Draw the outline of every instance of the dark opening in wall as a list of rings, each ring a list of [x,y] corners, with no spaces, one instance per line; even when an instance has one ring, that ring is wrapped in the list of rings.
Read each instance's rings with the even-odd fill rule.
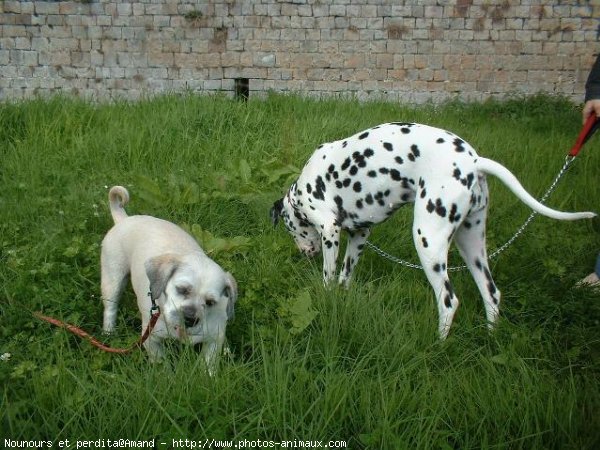
[[[235,99],[244,101],[248,100],[249,96],[249,78],[236,78],[234,86],[235,92]]]

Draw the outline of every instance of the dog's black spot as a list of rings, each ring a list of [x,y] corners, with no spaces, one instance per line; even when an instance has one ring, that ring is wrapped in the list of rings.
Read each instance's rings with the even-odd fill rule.
[[[356,201],[356,206],[358,209],[362,209],[363,208],[363,204],[362,199],[361,201],[360,199]]]
[[[377,172],[375,170],[372,170],[368,171],[367,175],[372,178],[376,177],[377,176]]]
[[[308,184],[307,182],[306,186],[306,190],[309,195],[312,191],[312,187],[309,182]]]
[[[388,151],[392,152],[393,150],[393,145],[391,143],[387,142],[385,142],[384,144],[383,142],[383,147]]]
[[[412,198],[412,195],[409,193],[403,193],[401,196],[401,200],[404,202],[410,202]]]
[[[472,191],[470,199],[470,204],[471,206],[475,206],[477,201],[477,197],[476,196]]]
[[[428,246],[428,242],[426,238],[424,237],[422,237],[422,243],[423,247],[427,248]]]
[[[373,222],[369,221],[354,221],[353,224],[354,229],[370,228],[373,224]]]
[[[451,223],[460,221],[461,216],[462,215],[457,213],[458,209],[457,205],[454,203],[453,203],[450,210],[449,216],[449,220]]]
[[[346,276],[347,276],[350,274],[353,258],[347,257],[345,261],[344,267],[343,269]]]
[[[325,176],[326,181],[330,182],[331,180],[331,174],[329,173],[328,172]]]
[[[464,141],[458,137],[454,139],[453,143],[455,147],[455,151],[461,153],[459,152],[463,152],[466,150],[463,144],[464,144]]]
[[[369,148],[366,148],[363,153],[364,157],[368,158],[372,156],[373,156],[374,152],[373,149]]]
[[[451,297],[454,297],[454,293],[453,288],[449,280],[446,279],[444,282],[444,285],[448,293]]]
[[[318,176],[315,181],[315,186],[316,188],[314,192],[313,190],[313,195],[316,199],[323,200],[324,200],[324,193],[326,190],[326,186],[321,176]]]
[[[415,144],[414,143],[411,147],[411,154],[414,155],[414,158],[418,158],[420,155],[420,151],[417,145]]]
[[[370,205],[373,204],[374,200],[372,194],[369,193],[365,198],[365,202]]]
[[[463,223],[464,227],[467,229],[473,228],[472,227],[472,225],[470,221],[466,220]]]
[[[453,298],[450,295],[446,295],[444,299],[444,305],[448,308],[452,308],[451,298]]]
[[[391,169],[390,171],[390,175],[393,181],[400,181],[402,178],[399,171],[395,169]]]
[[[466,178],[467,183],[467,187],[470,189],[473,183],[474,179],[474,175],[473,173],[469,173]]]
[[[351,183],[351,179],[350,178],[346,178],[345,180],[344,178],[343,185],[344,187],[348,187]]]
[[[342,146],[344,149],[347,145],[347,141],[345,141],[342,143]]]
[[[361,134],[358,137],[358,139],[364,139],[369,136],[369,132],[365,132]]]
[[[490,272],[488,268],[484,266],[483,270],[487,280],[488,280],[488,291],[493,298],[497,303],[497,299],[495,297],[496,291],[497,293],[497,288],[494,283]]]
[[[383,167],[379,169],[379,172],[382,174],[387,174],[389,173],[389,169],[388,169],[384,167]]]
[[[438,138],[436,142],[439,144],[441,144],[445,142],[446,141],[442,138]]]
[[[335,182],[336,187],[339,189],[341,189],[343,187],[343,183],[342,182],[338,180],[338,181]]]
[[[397,156],[393,159],[395,159],[396,163],[401,164],[405,163],[404,162],[404,160],[399,156]]]
[[[351,162],[351,158],[347,157],[341,166],[341,170],[343,171],[345,170],[350,166]]]
[[[426,208],[429,213],[431,213],[435,211],[439,216],[444,217],[446,216],[446,208],[443,206],[442,201],[439,197],[434,204],[430,198],[428,202]]]
[[[434,263],[433,270],[438,273],[441,272],[442,268],[441,270],[441,265],[440,263],[436,263],[435,265]]]
[[[353,165],[350,169],[349,173],[351,174],[349,175],[355,176],[358,171],[358,170],[357,166]]]
[[[492,282],[492,277],[490,272],[487,266],[483,266],[483,267],[484,274],[488,282]]]
[[[426,189],[422,189],[420,196],[421,198],[425,198],[426,196]]]
[[[362,188],[362,187],[361,183],[357,181],[358,182],[355,182],[353,186],[353,190],[358,193],[361,192]]]
[[[331,173],[335,170],[335,166],[334,164],[330,164],[330,166],[328,168],[328,172]]]
[[[406,127],[402,127],[401,130],[402,133],[405,134],[409,134],[411,132],[410,128]]]

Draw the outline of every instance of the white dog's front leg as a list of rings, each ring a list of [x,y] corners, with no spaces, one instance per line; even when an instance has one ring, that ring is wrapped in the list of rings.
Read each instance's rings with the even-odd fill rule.
[[[151,335],[143,344],[147,352],[150,361],[154,363],[159,362],[164,358],[165,354],[162,339]]]
[[[357,263],[364,248],[364,245],[370,233],[370,229],[364,229],[349,233],[348,242],[344,258],[343,266],[339,276],[339,284],[343,286],[348,289],[353,271]]]
[[[204,358],[208,373],[211,377],[215,375],[217,370],[218,359],[220,354],[222,350],[222,342],[211,341],[203,343],[202,348],[201,354]]]
[[[341,228],[335,225],[333,225],[324,228],[321,238],[322,240],[323,264],[323,279],[326,286],[333,280],[336,274],[336,262],[339,250],[339,244]]]

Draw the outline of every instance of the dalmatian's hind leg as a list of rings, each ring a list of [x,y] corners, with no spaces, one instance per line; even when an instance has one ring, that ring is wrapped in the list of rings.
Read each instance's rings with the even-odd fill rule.
[[[433,209],[430,201],[419,198],[415,203],[415,208],[413,228],[413,239],[425,274],[435,293],[438,308],[439,320],[438,329],[440,338],[445,339],[449,332],[454,316],[459,305],[459,301],[450,282],[447,271],[447,261],[449,247],[456,225],[448,219],[448,209],[438,203],[437,212],[434,205]]]
[[[487,211],[486,207],[468,215],[457,231],[455,237],[455,241],[460,253],[473,277],[483,299],[489,328],[492,329],[497,320],[499,313],[499,307],[501,295],[494,282],[488,264],[485,231]]]

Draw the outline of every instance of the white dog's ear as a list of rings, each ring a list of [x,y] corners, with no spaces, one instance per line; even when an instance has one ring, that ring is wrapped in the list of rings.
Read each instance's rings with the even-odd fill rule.
[[[238,294],[237,283],[233,276],[228,272],[225,274],[226,282],[226,288],[228,292],[228,297],[229,297],[226,311],[228,320],[233,319],[234,315],[234,309]]]
[[[180,260],[176,255],[168,254],[164,254],[148,259],[145,264],[146,273],[150,283],[150,294],[153,300],[157,300],[165,291],[167,283],[179,267]]]

